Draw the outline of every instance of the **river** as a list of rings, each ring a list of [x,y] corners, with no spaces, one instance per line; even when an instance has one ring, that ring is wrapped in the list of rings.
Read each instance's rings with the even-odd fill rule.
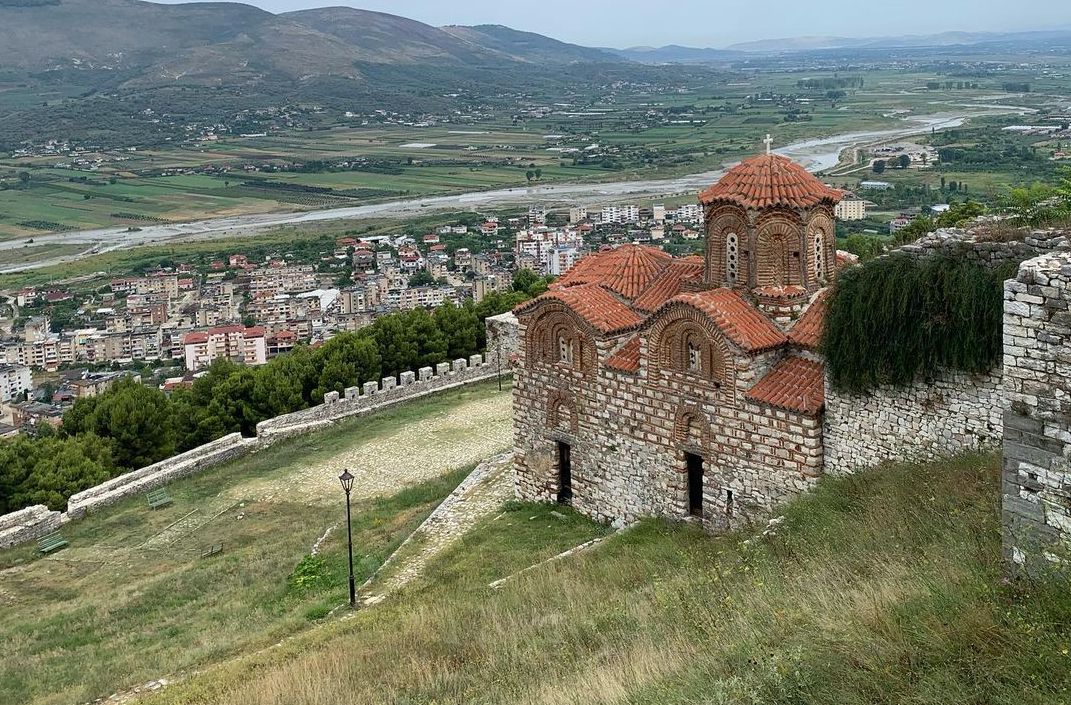
[[[356,220],[389,217],[399,219],[438,212],[521,205],[593,205],[626,197],[655,197],[701,191],[722,176],[726,168],[669,179],[624,181],[601,183],[563,183],[392,201],[360,206],[301,212],[244,215],[214,218],[180,224],[150,225],[135,231],[113,228],[57,233],[35,237],[33,245],[64,244],[83,244],[86,249],[78,253],[0,268],[0,273],[24,271],[76,260],[103,253],[144,245],[253,234],[274,227],[339,219]],[[988,110],[962,111],[904,118],[904,126],[885,130],[863,131],[801,141],[773,150],[804,165],[814,173],[836,166],[842,150],[960,126],[971,117],[998,112],[1023,112],[1031,109],[1008,106],[993,106]],[[24,240],[0,241],[0,250],[15,249],[27,246]]]

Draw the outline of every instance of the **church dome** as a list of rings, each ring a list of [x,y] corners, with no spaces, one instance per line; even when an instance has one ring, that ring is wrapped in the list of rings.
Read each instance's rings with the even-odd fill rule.
[[[813,175],[787,157],[772,153],[768,153],[745,160],[730,170],[715,184],[700,194],[700,201],[703,205],[719,202],[733,203],[749,209],[761,209],[773,207],[810,208],[824,202],[835,204],[843,197],[843,192],[825,185]]]

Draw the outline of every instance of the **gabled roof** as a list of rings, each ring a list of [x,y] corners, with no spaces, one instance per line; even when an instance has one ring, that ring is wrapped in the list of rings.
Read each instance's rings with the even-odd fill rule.
[[[705,266],[704,258],[695,256],[672,260],[650,284],[633,302],[634,308],[648,312],[653,312],[668,300],[682,292],[685,282],[689,280],[701,280]]]
[[[824,406],[824,367],[822,363],[790,355],[776,366],[745,395],[749,400],[788,410],[795,411],[809,415],[817,415]]]
[[[727,288],[721,288],[700,292],[681,294],[671,299],[665,306],[677,303],[687,304],[701,311],[708,316],[723,333],[736,345],[747,352],[758,352],[779,347],[785,344],[788,339],[778,327],[739,294]]]
[[[843,192],[825,185],[801,166],[786,157],[772,153],[749,158],[730,170],[715,184],[699,195],[700,203],[707,204],[721,201],[734,203],[746,208],[760,209],[781,206],[785,207],[808,208],[823,202],[835,204],[842,198]]]
[[[827,308],[828,295],[830,290],[828,288],[820,291],[813,297],[808,307],[789,332],[788,337],[790,342],[801,347],[812,350],[817,350],[821,340]]]
[[[584,257],[553,285],[553,289],[562,289],[584,284],[596,284],[607,288],[630,300],[634,299],[640,295],[673,259],[671,255],[657,248],[634,245],[624,245],[613,250]]]
[[[640,367],[640,336],[637,334],[624,343],[621,347],[608,358],[607,362],[607,366],[612,369],[620,371],[633,373],[638,371]]]
[[[639,325],[644,319],[606,289],[595,285],[579,285],[553,289],[515,309],[516,313],[523,314],[532,310],[542,303],[551,300],[559,301],[565,304],[593,328],[603,334],[610,334],[626,331]]]

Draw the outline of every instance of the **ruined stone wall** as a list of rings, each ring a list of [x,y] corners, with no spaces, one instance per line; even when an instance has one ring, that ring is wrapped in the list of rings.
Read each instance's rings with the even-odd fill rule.
[[[998,371],[985,375],[971,375],[959,373],[940,373],[907,387],[886,386],[863,394],[838,392],[827,384],[825,420],[825,472],[843,474],[889,461],[929,461],[964,451],[998,447],[1001,441],[1003,425],[1001,417],[1002,395],[1001,375]]]
[[[1004,346],[1005,432],[1002,495],[1002,530],[1004,555],[1016,571],[1041,572],[1051,565],[1066,562],[1071,554],[1071,353],[1071,253],[1059,251],[1023,263],[1016,278],[1005,283]]]
[[[821,426],[818,419],[745,401],[744,394],[771,360],[733,356],[731,378],[725,385],[708,387],[664,373],[651,375],[646,338],[641,342],[641,369],[634,374],[609,370],[603,363],[613,348],[613,343],[598,342],[599,367],[586,374],[558,365],[535,360],[529,365],[522,347],[514,381],[515,468],[518,497],[535,501],[557,501],[559,488],[558,441],[571,445],[573,506],[587,516],[607,523],[627,523],[643,516],[688,517],[687,452],[701,456],[704,462],[703,525],[714,532],[768,517],[775,507],[811,488],[821,470]]]
[[[897,251],[921,257],[934,254],[941,254],[963,259],[992,268],[997,268],[1006,264],[1017,264],[1047,252],[1068,248],[1070,239],[1065,231],[1052,229],[1024,231],[1018,239],[1007,239],[989,235],[986,226],[982,224],[968,229],[950,228],[937,230],[910,244],[901,247]]]
[[[5,548],[34,540],[55,531],[61,525],[61,514],[57,511],[52,511],[43,505],[35,505],[0,517],[0,548]]]

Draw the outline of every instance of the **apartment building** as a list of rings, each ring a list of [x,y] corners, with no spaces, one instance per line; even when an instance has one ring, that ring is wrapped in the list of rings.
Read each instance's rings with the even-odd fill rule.
[[[182,339],[185,364],[188,371],[195,372],[211,364],[215,359],[226,358],[239,363],[250,365],[263,364],[267,359],[267,351],[265,330],[259,327],[247,328],[240,326],[225,326],[187,333]]]
[[[0,364],[0,402],[8,402],[33,388],[33,383],[31,370],[28,366],[16,364]]]

